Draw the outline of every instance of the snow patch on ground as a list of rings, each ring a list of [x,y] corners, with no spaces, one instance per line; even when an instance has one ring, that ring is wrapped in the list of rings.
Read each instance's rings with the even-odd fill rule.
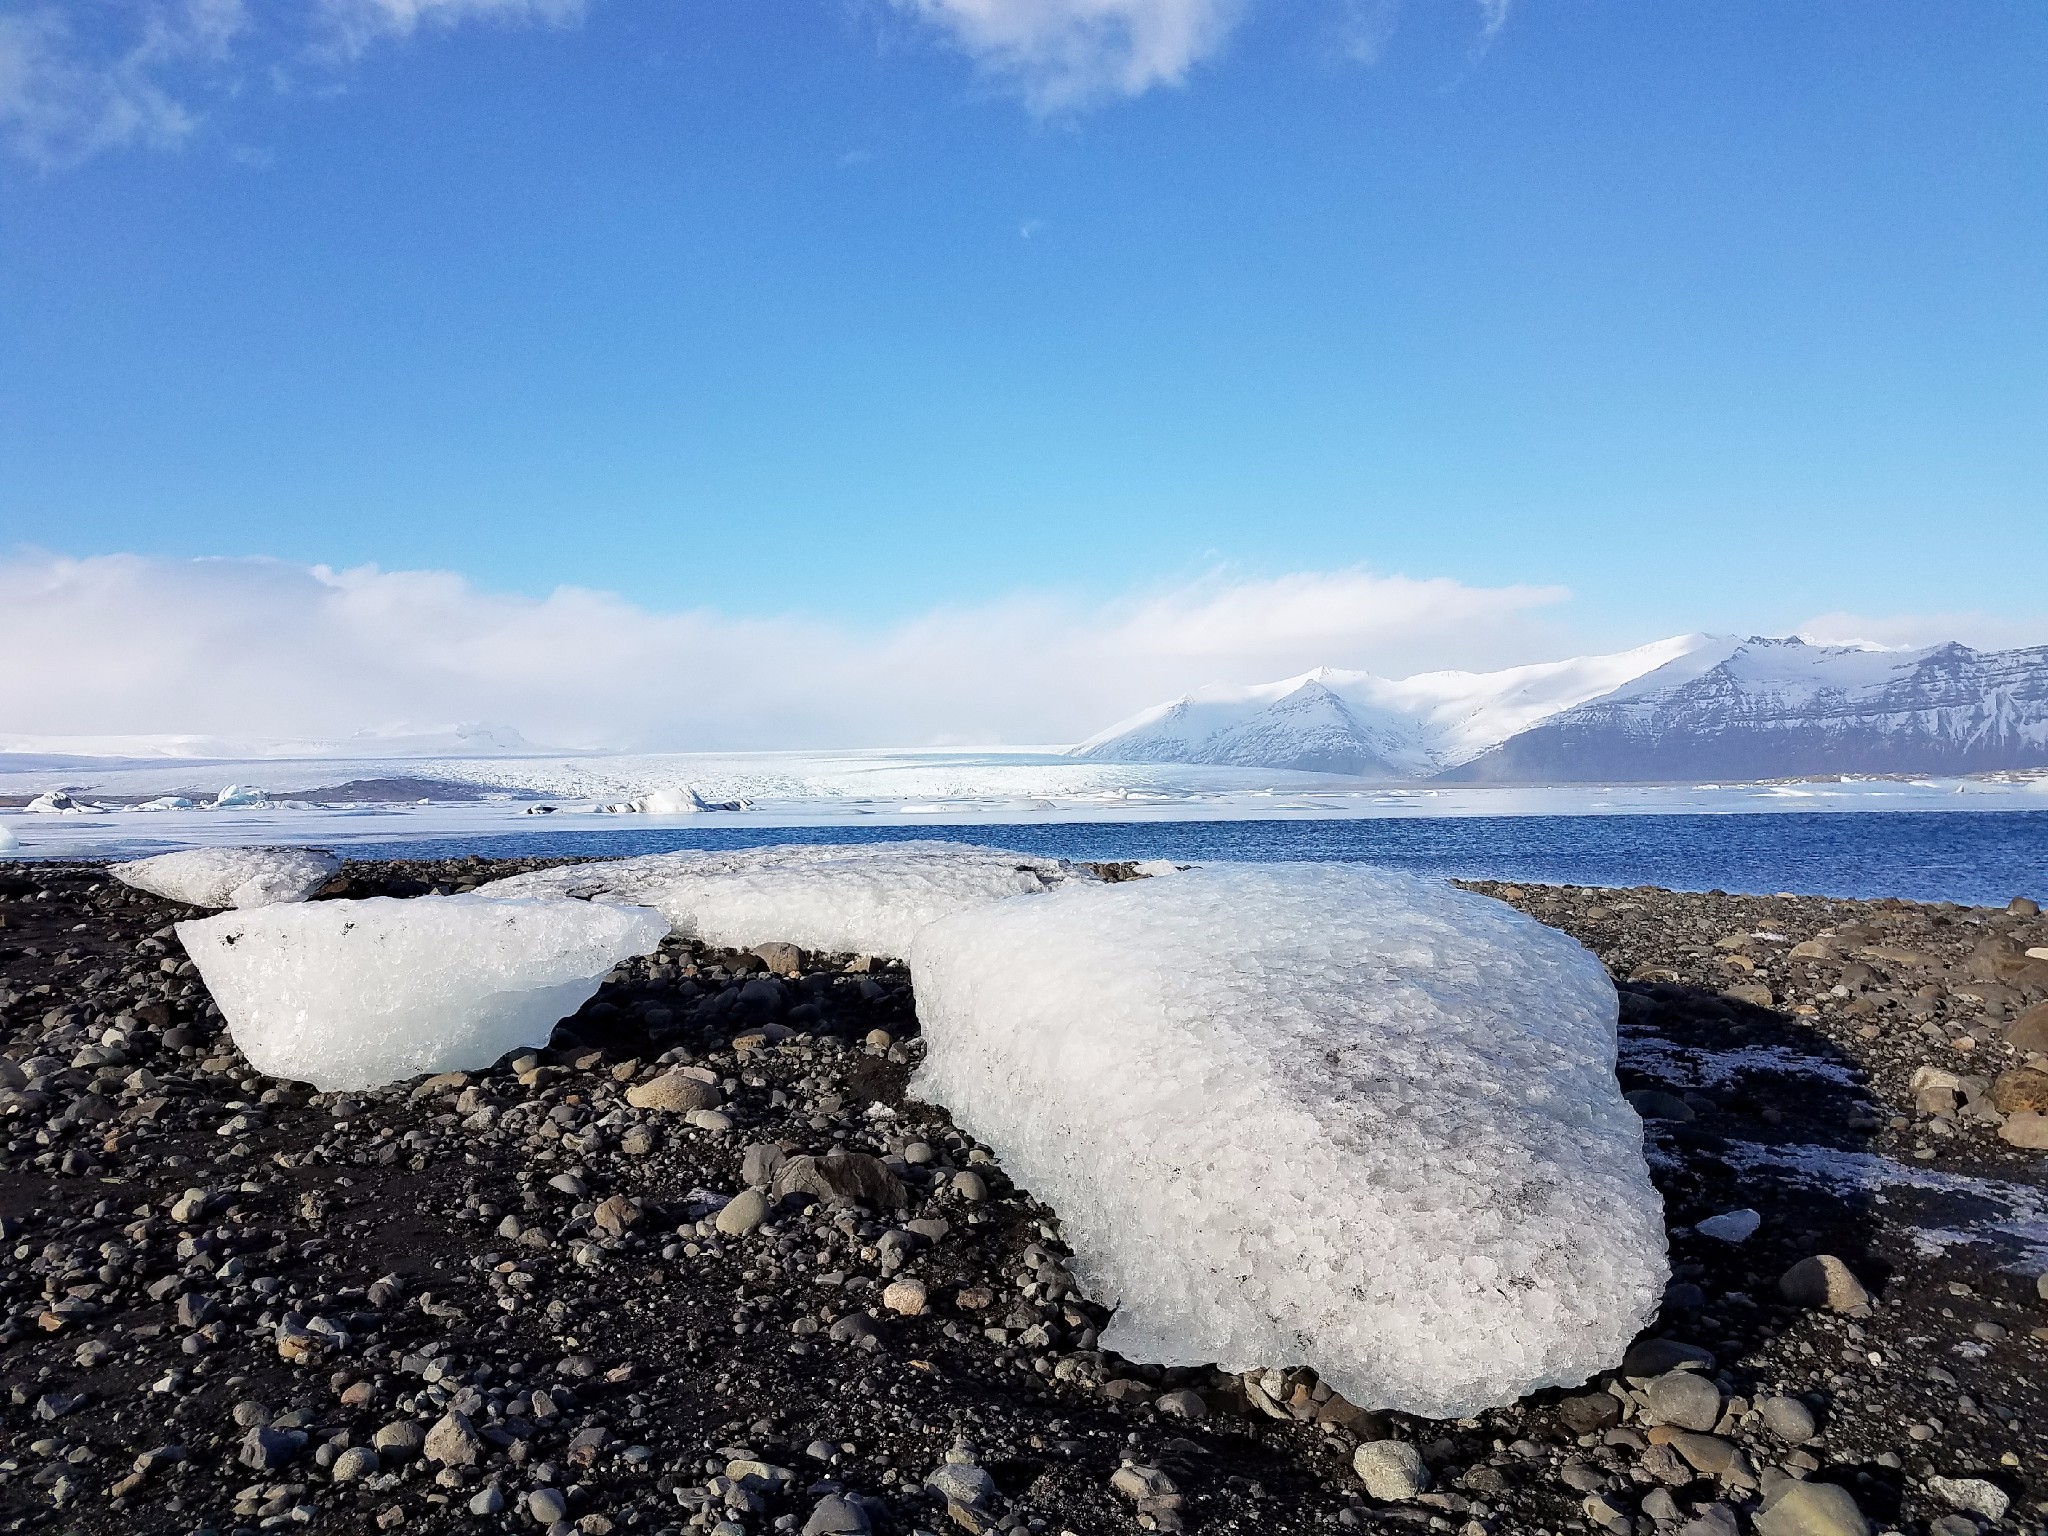
[[[581,1008],[616,963],[656,948],[669,931],[665,919],[648,909],[561,901],[511,901],[429,896],[405,900],[383,898],[268,907],[178,924],[178,935],[246,1057],[260,1072],[330,1090],[369,1088],[420,1074],[482,1068],[515,1048],[545,1045],[557,1021]]]
[[[678,935],[730,948],[781,940],[814,951],[897,957],[907,956],[913,936],[931,922],[961,910],[1020,895],[1037,894],[1088,875],[1067,862],[941,841],[844,845],[780,845],[729,852],[691,851],[569,866],[504,879],[479,887],[479,894],[524,898],[550,896],[653,907],[667,917]]]
[[[992,1145],[1018,1182],[1058,1209],[1087,1291],[1119,1306],[1101,1344],[1137,1359],[1243,1368],[1303,1362],[1354,1403],[1453,1418],[1609,1368],[1657,1312],[1668,1272],[1662,1204],[1643,1163],[1641,1126],[1614,1081],[1616,996],[1602,965],[1575,942],[1497,902],[1438,883],[1358,865],[1227,865],[1116,885],[1071,884],[1044,897],[964,912],[923,930],[909,957],[929,1054],[912,1087]]]
[[[306,901],[340,870],[341,861],[330,852],[301,848],[216,848],[188,850],[110,866],[109,873],[125,884],[186,905],[210,908],[249,908]]]

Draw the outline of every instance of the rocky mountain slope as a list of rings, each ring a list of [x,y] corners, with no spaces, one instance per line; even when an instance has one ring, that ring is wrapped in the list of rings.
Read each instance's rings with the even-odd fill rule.
[[[1690,635],[1621,653],[1485,674],[1438,672],[1398,681],[1324,669],[1271,685],[1207,689],[1135,716],[1073,749],[1076,756],[1116,761],[1209,763],[1393,778],[1514,783],[1751,779],[1830,773],[1964,773],[2048,766],[2048,647],[1982,653],[1956,643],[1905,652],[1816,645],[1801,640]]]

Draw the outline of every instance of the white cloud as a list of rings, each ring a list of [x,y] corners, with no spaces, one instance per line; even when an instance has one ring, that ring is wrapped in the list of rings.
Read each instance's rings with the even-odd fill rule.
[[[409,36],[424,26],[452,26],[468,21],[536,22],[567,26],[579,22],[585,14],[585,0],[321,0],[321,7],[345,46],[357,52],[386,36]]]
[[[46,168],[73,164],[105,149],[139,143],[160,148],[176,144],[192,132],[196,116],[177,95],[181,78],[224,62],[248,18],[240,0],[140,0],[125,8],[125,22],[114,35],[80,36],[77,11],[41,3],[0,17],[0,137],[14,154]]]
[[[2018,620],[1971,612],[1876,617],[1834,611],[1806,620],[1795,632],[1812,642],[1827,644],[1863,644],[1906,650],[1958,640],[1977,649],[1994,650],[2048,644],[2048,614]]]
[[[1180,85],[1191,68],[1220,49],[1242,14],[1242,0],[897,0],[898,4],[942,29],[985,69],[1015,85],[1035,112],[1057,112],[1085,106],[1107,97],[1139,95],[1157,85]]]
[[[1542,612],[1567,596],[1560,588],[1485,588],[1344,569],[1246,581],[1224,577],[1100,604],[1043,594],[933,612],[875,631],[801,617],[743,619],[704,610],[656,613],[600,592],[564,587],[540,599],[482,591],[453,573],[312,568],[270,560],[176,560],[128,555],[77,559],[30,552],[0,562],[0,654],[36,660],[0,672],[0,720],[14,736],[74,736],[191,733],[241,738],[330,739],[367,729],[430,728],[465,719],[512,724],[536,742],[713,749],[1073,741],[1138,708],[1212,681],[1263,682],[1325,663],[1402,674],[1435,666],[1498,666],[1556,653]]]

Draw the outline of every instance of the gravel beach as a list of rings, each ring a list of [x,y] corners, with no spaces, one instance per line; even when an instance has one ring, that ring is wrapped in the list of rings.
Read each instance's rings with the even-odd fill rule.
[[[904,1089],[921,1049],[909,977],[899,964],[767,945],[743,954],[678,942],[622,967],[543,1051],[369,1093],[325,1094],[256,1074],[233,1047],[169,925],[201,913],[114,883],[97,864],[0,865],[0,1529],[94,1532],[308,1531],[849,1533],[1365,1530],[1799,1536],[2040,1531],[2048,1501],[2048,924],[2035,909],[1474,884],[1583,941],[1622,988],[1619,1080],[1644,1120],[1676,1269],[1660,1322],[1609,1375],[1452,1423],[1365,1412],[1282,1360],[1246,1375],[1125,1360],[1096,1348],[1107,1313],[1066,1274],[1058,1215],[1012,1184],[990,1152]],[[348,863],[328,896],[460,891],[542,860]]]

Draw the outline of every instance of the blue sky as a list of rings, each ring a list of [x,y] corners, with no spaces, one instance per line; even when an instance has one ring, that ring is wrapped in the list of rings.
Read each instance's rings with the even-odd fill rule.
[[[2048,639],[2048,113],[2048,12],[2033,4],[1384,0],[1353,5],[1211,0],[852,0],[845,3],[505,0],[259,0],[0,1],[0,541],[64,555],[231,556],[457,573],[492,595],[591,586],[640,609],[884,628],[1028,594],[1111,607],[1184,586],[1344,570],[1548,590],[1543,625],[1443,655],[1475,665],[1698,628],[1783,631],[1825,614],[1884,638]],[[1136,24],[1141,45],[1079,24],[1095,5]],[[1368,643],[1312,660],[1379,664]]]

